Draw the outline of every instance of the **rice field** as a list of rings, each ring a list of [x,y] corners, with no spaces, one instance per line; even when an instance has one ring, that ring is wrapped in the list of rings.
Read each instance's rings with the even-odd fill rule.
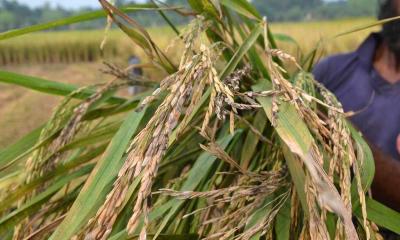
[[[127,58],[132,54],[141,55],[141,52],[135,48],[129,38],[124,35],[121,31],[114,29],[108,32],[104,48],[100,51],[100,46],[105,34],[103,30],[67,31],[47,32],[35,33],[27,35],[15,39],[0,41],[0,65],[37,64],[52,63],[94,62],[103,59],[123,59]],[[159,35],[158,40],[161,36],[166,39],[170,39],[173,36],[171,31],[160,27],[153,30],[155,36]]]
[[[74,31],[48,32],[34,33],[17,38],[0,42],[0,66],[26,64],[93,62],[104,59],[109,60],[120,60],[124,63],[128,57],[133,54],[143,56],[145,55],[133,45],[129,38],[124,35],[121,31],[114,29],[109,32],[107,39],[107,43],[102,52],[99,47],[104,37],[104,32],[100,30]],[[298,45],[284,41],[278,41],[281,47],[288,50],[297,57],[308,52],[313,49],[318,41],[324,38],[373,22],[373,18],[364,18],[360,19],[349,19],[333,21],[292,23],[272,23],[271,28],[274,33],[287,34],[296,40]],[[350,51],[356,48],[359,43],[372,31],[377,30],[377,28],[367,29],[327,43],[324,55]],[[149,32],[162,49],[166,49],[171,44],[170,39],[174,39],[174,34],[168,27],[149,28]],[[170,50],[169,54],[173,56],[174,52]]]
[[[355,50],[362,41],[372,32],[379,31],[379,27],[374,27],[352,33],[335,39],[327,40],[338,34],[346,32],[362,26],[365,26],[372,23],[377,20],[370,18],[360,18],[358,19],[345,19],[333,21],[308,22],[296,23],[283,23],[271,24],[271,30],[275,33],[282,33],[288,35],[297,41],[297,47],[295,44],[279,41],[279,46],[283,49],[290,52],[298,58],[314,49],[319,41],[323,41],[324,50],[322,56],[347,52]]]

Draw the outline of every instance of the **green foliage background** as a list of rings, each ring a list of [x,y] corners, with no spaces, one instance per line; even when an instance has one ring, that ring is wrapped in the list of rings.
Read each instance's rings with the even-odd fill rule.
[[[270,21],[296,21],[319,20],[367,16],[375,16],[378,3],[376,0],[354,0],[334,1],[312,0],[252,0],[253,4],[262,15],[266,15]],[[53,7],[47,4],[37,8],[30,8],[25,5],[12,0],[0,0],[0,31],[3,31],[49,21],[74,15],[93,10],[89,8],[84,8],[76,10],[71,10],[60,7]],[[154,26],[165,25],[163,19],[156,12],[145,12],[132,13],[131,15],[145,26]],[[60,27],[56,29],[85,29],[102,28],[104,25],[104,20],[97,20],[89,22]],[[173,23],[180,25],[187,23],[188,19],[174,14],[166,13]],[[188,7],[186,1],[180,0],[164,0],[169,5]],[[135,4],[135,1],[129,0],[120,0],[116,1],[117,5]]]

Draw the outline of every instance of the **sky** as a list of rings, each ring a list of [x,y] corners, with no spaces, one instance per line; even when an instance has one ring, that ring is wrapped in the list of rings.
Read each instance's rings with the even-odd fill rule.
[[[23,3],[28,5],[32,7],[35,7],[40,6],[47,2],[54,6],[60,5],[66,8],[73,9],[77,9],[83,7],[98,7],[100,6],[98,0],[17,0],[17,2]],[[145,0],[139,0],[136,2],[145,2]]]

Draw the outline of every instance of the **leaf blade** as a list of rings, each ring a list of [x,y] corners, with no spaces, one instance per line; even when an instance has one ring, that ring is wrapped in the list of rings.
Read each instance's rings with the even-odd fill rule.
[[[64,220],[50,238],[59,240],[62,239],[66,240],[71,238],[96,212],[102,203],[112,186],[112,183],[124,161],[123,155],[128,144],[132,136],[138,129],[139,124],[144,116],[145,110],[138,112],[132,111],[113,138],[102,158],[96,165],[96,167],[86,182],[82,190]],[[92,198],[96,195],[95,199]]]

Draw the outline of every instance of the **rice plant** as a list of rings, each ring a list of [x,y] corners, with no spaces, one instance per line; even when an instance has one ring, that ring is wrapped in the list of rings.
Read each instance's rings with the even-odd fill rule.
[[[0,152],[1,179],[0,230],[3,239],[241,239],[380,239],[378,225],[400,234],[400,215],[371,199],[367,193],[374,175],[374,166],[371,152],[359,133],[347,122],[341,106],[332,94],[314,80],[309,70],[317,51],[301,62],[277,46],[266,20],[246,0],[220,1],[188,1],[192,9],[176,10],[182,15],[191,17],[191,23],[182,31],[172,24],[155,3],[154,10],[158,10],[178,35],[172,40],[183,43],[179,61],[172,60],[155,42],[145,28],[105,0],[99,0],[106,14],[137,45],[147,54],[150,66],[164,72],[164,79],[148,79],[132,76],[110,64],[108,72],[115,76],[110,82],[81,88],[7,72],[0,72],[0,80],[47,93],[66,96],[47,123]],[[150,86],[151,90],[128,99],[119,97],[115,93],[129,83]],[[15,36],[29,32],[28,28],[14,31]]]

